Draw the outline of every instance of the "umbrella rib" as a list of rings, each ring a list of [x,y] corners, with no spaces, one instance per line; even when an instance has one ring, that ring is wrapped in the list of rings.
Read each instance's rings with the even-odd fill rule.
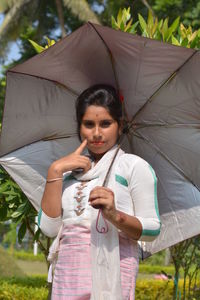
[[[173,166],[183,177],[198,189],[199,192],[200,190],[200,188],[189,178],[179,166],[177,166],[177,164],[172,161],[161,149],[160,151],[160,148],[155,145],[148,139],[143,135],[140,133],[133,133],[133,135],[143,140],[144,141],[157,151],[157,153],[159,153],[163,158],[167,160],[167,162]]]
[[[78,135],[76,134],[67,134],[69,135],[57,136],[58,137],[54,136],[56,137],[51,136],[39,139],[40,140],[37,140],[30,142],[25,145],[19,147],[15,149],[10,150],[7,152],[0,155],[0,159],[1,158],[5,155],[9,154],[14,151],[16,151],[26,146],[28,146],[32,144],[37,142],[41,142],[41,141],[43,142],[53,140],[68,138],[75,137]]]
[[[119,82],[118,80],[116,71],[114,65],[114,61],[112,53],[105,41],[94,25],[90,22],[88,22],[91,27],[92,27],[103,43],[109,55],[110,59],[113,72],[116,84],[118,90],[119,92]]]
[[[165,123],[147,123],[146,124],[142,123],[132,123],[131,121],[131,124],[129,128],[129,130],[133,129],[136,130],[145,128],[150,127],[156,127],[173,128],[193,128],[200,129],[200,122],[199,124],[191,123],[186,124],[182,123],[177,123],[173,124]]]
[[[62,83],[58,82],[54,80],[49,79],[41,76],[29,74],[22,72],[18,72],[10,70],[10,71],[7,72],[13,73],[25,75],[35,77],[33,78],[38,78],[43,80],[47,80],[48,81],[53,82],[59,86],[63,87],[64,88],[74,95],[77,96],[79,96],[79,93],[78,93],[74,90],[70,88]]]
[[[104,39],[94,25],[90,22],[88,22],[89,24],[93,29],[99,37],[103,43],[108,53],[110,60],[114,76],[118,92],[120,95],[120,88],[118,79],[116,69],[115,71],[115,66],[114,59],[112,53],[110,49],[106,43]],[[130,122],[125,106],[124,101],[122,103],[123,118],[125,121],[126,122]],[[130,144],[131,150],[133,150],[131,140],[129,136],[128,137]]]
[[[54,140],[68,138],[77,136],[77,133],[73,133],[75,134],[70,134],[58,136],[54,135],[56,136],[53,135],[48,137],[43,138],[42,141]]]
[[[173,79],[176,75],[179,70],[195,55],[198,52],[194,50],[194,52],[183,62],[185,63],[183,63],[171,74],[161,85],[147,100],[141,108],[137,111],[133,117],[131,122],[133,122],[133,121],[141,112],[147,105],[148,104],[152,101],[156,94],[157,95],[160,91],[160,90],[172,80],[173,80]]]

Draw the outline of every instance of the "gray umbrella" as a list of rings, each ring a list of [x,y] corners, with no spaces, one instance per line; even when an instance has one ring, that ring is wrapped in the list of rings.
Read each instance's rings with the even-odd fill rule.
[[[7,74],[7,82],[5,106],[0,141],[0,163],[19,185],[35,207],[39,209],[45,182],[48,166],[56,159],[74,150],[79,144],[76,131],[75,112],[75,99],[83,90],[94,84],[101,83],[111,84],[123,94],[126,120],[129,130],[122,146],[128,152],[132,152],[142,157],[150,163],[155,170],[158,178],[158,201],[162,224],[161,234],[154,242],[145,244],[145,250],[149,253],[153,253],[200,233],[200,91],[200,56],[199,51],[175,46],[157,41],[118,31],[105,27],[88,23],[40,54],[9,70]]]

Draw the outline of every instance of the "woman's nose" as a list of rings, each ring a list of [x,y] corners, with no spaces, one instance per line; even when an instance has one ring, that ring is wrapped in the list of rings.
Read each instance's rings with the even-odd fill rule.
[[[94,136],[97,137],[101,136],[101,134],[99,126],[95,126],[94,131]]]

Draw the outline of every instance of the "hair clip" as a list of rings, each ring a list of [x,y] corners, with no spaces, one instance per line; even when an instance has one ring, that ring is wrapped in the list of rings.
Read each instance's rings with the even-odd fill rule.
[[[124,102],[124,98],[123,94],[119,91],[119,94],[118,94],[120,102],[123,103]]]

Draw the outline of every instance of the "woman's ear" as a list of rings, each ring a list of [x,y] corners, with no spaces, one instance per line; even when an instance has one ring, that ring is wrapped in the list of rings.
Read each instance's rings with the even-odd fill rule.
[[[118,133],[120,137],[123,132],[123,129],[124,123],[122,119],[121,118],[119,125]]]

